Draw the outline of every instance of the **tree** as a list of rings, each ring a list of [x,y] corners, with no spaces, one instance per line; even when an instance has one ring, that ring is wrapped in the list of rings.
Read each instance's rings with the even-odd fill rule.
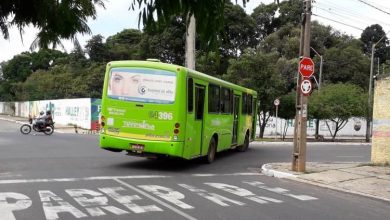
[[[103,0],[77,0],[57,1],[35,0],[33,1],[0,1],[0,28],[5,39],[9,38],[8,28],[12,26],[16,26],[22,34],[24,27],[30,24],[39,29],[39,32],[36,39],[31,46],[32,50],[37,47],[44,48],[48,48],[48,45],[52,44],[53,48],[61,44],[60,39],[70,39],[75,40],[76,33],[89,34],[90,30],[87,24],[88,18],[96,18],[96,13],[95,4],[104,7]]]
[[[363,54],[360,48],[355,44],[351,44],[341,47],[333,47],[325,51],[324,58],[323,75],[324,83],[351,83],[359,86],[362,88],[368,88],[369,61],[367,57]]]
[[[4,79],[12,82],[23,81],[32,73],[32,58],[30,53],[28,52],[24,52],[24,53],[17,55],[16,55],[10,60],[2,65],[3,75]]]
[[[157,58],[163,62],[172,63],[180,65],[184,65],[185,51],[185,38],[186,28],[183,17],[177,16],[172,18],[169,24],[167,23],[164,29],[154,30],[149,28],[145,28],[140,45],[140,56],[145,59],[148,58]]]
[[[295,118],[296,113],[295,110],[296,95],[296,91],[292,90],[292,91],[280,97],[280,104],[278,108],[278,116],[286,120],[285,123],[282,138],[284,141],[287,131],[288,127],[287,126],[287,121]]]
[[[366,28],[362,33],[360,38],[363,43],[363,50],[365,54],[370,55],[371,55],[372,47],[373,44],[378,42],[383,36],[384,38],[376,45],[375,50],[375,56],[380,58],[380,63],[383,63],[388,59],[389,55],[388,53],[389,49],[387,46],[389,43],[388,39],[386,36],[386,34],[383,29],[379,24],[374,24]]]
[[[189,17],[194,15],[196,22],[196,29],[202,44],[204,48],[213,47],[215,48],[218,42],[217,35],[222,29],[224,20],[224,13],[225,3],[231,0],[199,0],[195,1],[185,0],[174,0],[170,1],[162,0],[149,1],[139,0],[134,0],[130,7],[134,10],[143,6],[139,18],[139,22],[143,22],[144,26],[150,29],[155,29],[160,26],[162,27],[171,22],[172,16],[183,16],[185,19],[185,24],[189,23]],[[248,0],[242,0],[244,7]]]
[[[106,43],[106,47],[108,51],[109,55],[109,60],[123,60],[140,59],[139,50],[139,45],[141,41],[142,37],[142,35],[141,31],[133,29],[124,29],[124,30],[114,35],[107,38]]]
[[[329,120],[335,124],[335,130],[333,134],[328,121],[326,123],[326,124],[332,137],[333,142],[337,134],[347,123],[350,118],[355,117],[364,117],[366,113],[367,105],[367,95],[363,93],[363,89],[355,85],[338,83],[339,84],[329,84],[322,87],[320,91],[314,91],[310,97],[309,113],[311,118],[315,118],[323,120]]]
[[[86,51],[88,54],[91,61],[96,62],[106,62],[108,61],[109,53],[108,53],[106,45],[103,42],[104,37],[101,35],[95,35],[89,40],[88,40],[86,45],[85,46]]]
[[[269,35],[277,30],[280,26],[280,20],[279,18],[275,16],[277,11],[278,7],[277,5],[273,3],[266,5],[262,3],[257,7],[256,7],[251,15],[251,16],[255,21],[256,27],[255,25],[256,38],[259,42],[263,40]]]
[[[246,14],[244,10],[240,6],[231,4],[226,2],[224,10],[224,21],[223,30],[220,35],[222,43],[219,49],[223,57],[235,58],[239,56],[246,48],[255,46],[254,38],[255,34],[255,22],[252,17]]]
[[[258,100],[260,101],[259,114],[261,114],[260,121],[260,137],[263,137],[265,126],[270,116],[274,112],[273,103],[274,99],[285,93],[285,83],[280,74],[276,71],[274,63],[277,58],[277,54],[264,54],[259,51],[248,49],[237,59],[231,59],[229,68],[227,74],[222,77],[231,82],[256,90],[258,93]]]

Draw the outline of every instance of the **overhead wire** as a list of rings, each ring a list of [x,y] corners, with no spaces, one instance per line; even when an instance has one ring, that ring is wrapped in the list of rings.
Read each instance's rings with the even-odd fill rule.
[[[341,24],[355,29],[363,31],[364,29],[351,25],[335,20],[330,18],[319,15],[313,13],[312,15],[328,20],[332,21],[333,22]]]
[[[366,14],[362,14],[362,13],[357,11],[350,8],[346,8],[339,5],[337,5],[333,2],[327,2],[323,0],[320,2],[319,0],[315,6],[316,7],[322,6],[328,8],[331,10],[336,11],[340,13],[347,14],[352,17],[355,17],[360,19],[364,19],[366,22],[367,23],[382,23],[388,25],[386,26],[390,26],[390,24],[385,22],[382,20],[377,19],[373,17],[371,17]],[[373,22],[368,22],[371,21]]]
[[[363,0],[355,0],[358,1],[371,7],[377,10],[387,14],[390,15],[390,13],[376,6],[371,3],[369,3]]]
[[[367,13],[363,14],[362,12],[359,12],[350,8],[346,8],[341,6],[342,5],[335,4],[335,1],[329,2],[326,0],[318,1],[313,5],[314,10],[316,8],[318,13],[313,13],[314,16],[336,23],[349,27],[354,29],[363,31],[365,29],[359,26],[364,25],[368,26],[374,24],[380,24],[381,26],[385,26],[390,27],[390,24],[380,20],[367,16]],[[355,1],[364,2],[370,4],[375,7],[372,3],[368,3],[367,1],[359,0],[350,0]],[[321,11],[331,15],[331,17],[322,15]],[[349,22],[339,21],[341,20],[347,20],[351,22]],[[350,24],[353,23],[357,24],[359,25]]]

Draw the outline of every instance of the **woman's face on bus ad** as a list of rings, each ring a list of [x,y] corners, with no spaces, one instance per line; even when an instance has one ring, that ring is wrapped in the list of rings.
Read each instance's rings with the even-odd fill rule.
[[[137,96],[138,85],[140,82],[140,77],[139,75],[135,75],[124,72],[112,72],[111,75],[109,83],[108,91],[108,95],[121,96],[128,96],[130,97]]]

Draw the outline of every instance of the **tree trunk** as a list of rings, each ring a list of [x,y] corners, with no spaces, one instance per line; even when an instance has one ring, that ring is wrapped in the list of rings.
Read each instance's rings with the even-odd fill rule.
[[[316,126],[315,135],[315,139],[318,139],[319,135],[319,124],[320,120],[318,119],[316,119]]]
[[[261,115],[262,115],[261,119],[260,123],[261,121],[260,128],[260,138],[263,138],[266,125],[270,116],[269,114],[267,117],[267,113],[262,112]]]

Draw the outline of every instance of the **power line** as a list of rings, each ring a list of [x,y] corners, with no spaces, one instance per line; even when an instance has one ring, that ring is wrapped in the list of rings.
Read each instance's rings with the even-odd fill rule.
[[[351,25],[345,23],[329,18],[319,15],[313,13],[312,15],[325,19],[329,20],[333,22],[341,24],[355,29],[363,31],[364,29]]]
[[[365,23],[374,23],[383,24],[387,26],[390,26],[390,24],[388,23],[386,23],[382,20],[377,19],[373,17],[368,16],[368,14],[360,13],[362,12],[358,12],[355,10],[350,9],[352,8],[346,8],[339,5],[334,4],[334,2],[326,2],[321,1],[320,3],[319,1],[315,7],[320,8],[318,5],[320,5],[323,7],[328,8],[328,11],[332,11],[330,10],[336,11],[340,14],[345,14],[351,17],[357,18],[361,20],[364,20]]]
[[[340,13],[330,9],[331,8],[327,9],[317,6],[314,7],[329,14],[337,16],[341,18],[342,18],[355,21],[355,23],[363,23],[368,25],[373,23],[368,21],[361,18],[359,18],[349,15]]]
[[[379,8],[378,7],[371,4],[365,1],[361,0],[356,0],[358,1],[369,6],[378,10],[389,15],[390,15],[390,13]]]

